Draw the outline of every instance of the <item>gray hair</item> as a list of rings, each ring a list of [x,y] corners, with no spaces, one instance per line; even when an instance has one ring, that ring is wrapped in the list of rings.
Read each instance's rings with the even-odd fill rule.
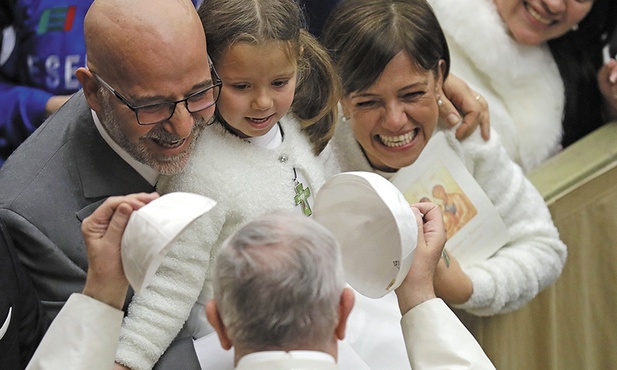
[[[331,340],[338,321],[338,310],[341,294],[345,286],[339,245],[329,231],[316,222],[303,216],[287,212],[276,212],[259,217],[243,226],[225,242],[218,255],[213,278],[214,296],[223,322],[230,338],[235,346],[253,350],[281,349],[320,345]]]

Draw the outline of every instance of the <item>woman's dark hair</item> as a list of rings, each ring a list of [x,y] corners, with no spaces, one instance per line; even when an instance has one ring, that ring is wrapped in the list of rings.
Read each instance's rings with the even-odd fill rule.
[[[602,65],[602,48],[607,36],[614,32],[617,22],[617,0],[595,0],[590,12],[579,25],[579,29],[568,33],[547,43],[558,66],[565,88],[565,105],[563,117],[563,129],[562,146],[567,146],[601,126],[606,122],[603,112],[603,99],[597,83],[597,73]]]
[[[431,70],[437,74],[440,60],[445,60],[446,64],[445,79],[448,73],[449,63],[449,52],[444,34],[430,5],[424,0],[347,0],[338,4],[329,17],[321,36],[321,40],[330,53],[340,77],[345,95],[368,88],[377,80],[391,60],[402,51],[406,52],[419,70]]]

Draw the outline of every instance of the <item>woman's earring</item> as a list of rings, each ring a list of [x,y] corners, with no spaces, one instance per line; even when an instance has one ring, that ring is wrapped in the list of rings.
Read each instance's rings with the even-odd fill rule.
[[[578,24],[574,24],[571,28],[572,31],[577,31],[579,29],[579,25]]]
[[[342,119],[343,122],[348,122],[350,118],[347,116],[343,116]]]
[[[443,104],[443,100],[440,98],[437,99],[437,104],[440,106],[444,105]]]

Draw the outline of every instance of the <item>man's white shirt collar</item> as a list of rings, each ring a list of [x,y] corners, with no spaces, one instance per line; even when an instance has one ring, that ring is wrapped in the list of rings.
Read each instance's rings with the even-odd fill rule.
[[[93,119],[96,127],[102,137],[107,144],[126,162],[133,168],[147,181],[153,186],[155,186],[158,180],[159,174],[155,169],[138,161],[131,156],[127,151],[122,148],[111,138],[102,125],[95,111],[91,110]]]
[[[300,360],[332,364],[336,364],[334,357],[324,352],[299,350],[297,351],[267,351],[250,353],[239,359],[238,368],[242,367],[243,368],[250,369],[252,364],[253,365],[264,363],[274,362],[282,360]]]

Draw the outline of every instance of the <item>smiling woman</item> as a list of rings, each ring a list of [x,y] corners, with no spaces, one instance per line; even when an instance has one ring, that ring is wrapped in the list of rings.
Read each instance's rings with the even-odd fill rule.
[[[589,12],[593,4],[593,0],[556,0],[548,1],[538,0],[534,1],[510,0],[494,0],[498,13],[503,20],[511,35],[517,42],[527,45],[538,45],[563,35],[578,25]]]
[[[463,266],[451,255],[449,265],[444,258],[438,265],[434,282],[436,295],[447,303],[477,316],[485,316],[514,311],[526,304],[560,276],[567,255],[566,247],[561,241],[543,199],[516,164],[508,156],[494,132],[488,142],[482,141],[478,131],[463,141],[457,141],[453,130],[437,126],[439,103],[444,79],[448,77],[449,53],[447,43],[435,16],[426,0],[343,0],[326,23],[322,39],[333,58],[343,84],[344,96],[341,103],[345,118],[338,122],[332,144],[333,159],[343,171],[372,171],[390,179],[400,170],[414,164],[435,132],[442,132],[447,143],[494,205],[507,228],[507,243],[489,258]],[[361,336],[349,335],[348,342],[352,347],[362,348],[361,353],[373,354],[380,352],[377,344],[368,342],[363,338],[379,337],[382,348],[388,348],[388,365],[405,370],[405,353],[399,349],[403,339],[398,333],[387,331],[371,332],[372,328],[396,326],[401,317],[393,304],[397,300],[386,296],[376,302],[358,299],[349,323]],[[451,200],[447,205],[450,216],[454,210],[462,212],[462,203],[455,206]],[[486,225],[479,225],[480,232],[488,231]]]
[[[441,86],[444,76],[445,62],[440,63],[442,67],[436,75],[432,70],[418,72],[414,66],[414,62],[407,53],[401,51],[388,63],[377,81],[365,90],[346,95],[341,101],[344,116],[348,117],[354,135],[362,147],[367,158],[375,169],[383,171],[395,171],[412,163],[417,159],[435,130],[439,115],[437,101],[441,93]]]
[[[560,274],[566,258],[566,246],[561,242],[542,197],[525,177],[519,167],[509,159],[496,134],[486,143],[477,132],[462,142],[456,140],[453,130],[437,127],[439,97],[443,94],[442,85],[448,74],[448,46],[435,16],[426,0],[343,0],[326,23],[322,37],[340,73],[345,94],[341,102],[346,119],[338,122],[333,140],[333,153],[342,171],[373,171],[389,178],[400,169],[412,165],[436,131],[443,131],[448,143],[495,206],[507,227],[510,241],[490,258],[462,267],[453,256],[449,268],[444,262],[438,265],[435,286],[436,294],[445,301],[476,315],[484,316],[516,310],[554,282]],[[365,55],[375,56],[370,63],[362,63]],[[351,80],[352,76],[359,76],[361,82]]]
[[[478,90],[488,101],[493,128],[499,133],[510,157],[527,171],[602,124],[609,118],[602,113],[616,103],[615,99],[603,101],[596,75],[602,64],[601,59],[602,36],[614,28],[617,18],[617,3],[610,0],[459,0],[455,2],[447,0],[428,0],[441,23],[451,49],[452,71]]]

